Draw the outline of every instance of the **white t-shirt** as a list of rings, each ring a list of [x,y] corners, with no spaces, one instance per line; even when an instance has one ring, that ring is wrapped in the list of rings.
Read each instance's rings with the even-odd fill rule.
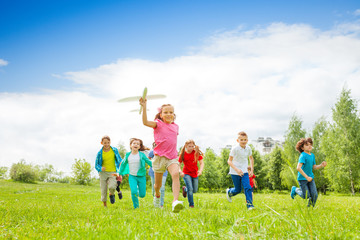
[[[129,174],[135,176],[137,176],[137,174],[140,168],[140,157],[139,153],[135,154],[133,154],[131,153],[128,158],[129,170],[130,171]]]
[[[233,158],[232,163],[234,164],[236,168],[240,169],[243,173],[248,173],[248,169],[247,171],[249,161],[248,160],[250,155],[251,157],[252,153],[252,152],[251,148],[247,145],[243,148],[239,145],[236,146],[232,148],[229,156],[232,156]],[[235,175],[239,175],[231,166],[230,169],[229,174]]]

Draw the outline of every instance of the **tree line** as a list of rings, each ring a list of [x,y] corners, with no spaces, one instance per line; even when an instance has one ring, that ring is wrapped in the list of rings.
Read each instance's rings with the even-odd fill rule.
[[[328,166],[320,171],[314,171],[316,186],[324,195],[328,191],[333,191],[354,194],[360,190],[360,118],[356,99],[351,98],[351,91],[344,88],[341,92],[339,97],[335,105],[332,109],[332,115],[329,121],[323,116],[315,123],[312,129],[308,131],[303,128],[303,122],[301,118],[295,114],[291,118],[284,137],[284,146],[276,146],[270,154],[262,155],[252,146],[254,161],[254,172],[259,190],[290,190],[292,186],[298,186],[296,165],[297,166],[300,153],[296,151],[295,147],[297,142],[302,138],[309,137],[313,138],[313,151],[317,164],[327,160]],[[230,176],[228,175],[229,169],[227,162],[230,150],[224,148],[217,157],[212,149],[206,149],[204,158],[205,164],[205,168],[203,175],[199,181],[199,187],[209,190],[222,190],[233,185]]]
[[[254,160],[254,170],[259,191],[266,190],[274,191],[288,190],[293,186],[297,186],[297,166],[299,154],[295,149],[296,144],[301,138],[310,137],[314,140],[313,151],[317,163],[327,160],[328,166],[320,171],[314,171],[316,186],[324,195],[328,191],[334,191],[354,194],[359,191],[360,187],[360,120],[357,101],[351,97],[351,91],[344,88],[332,109],[332,115],[329,121],[323,116],[316,122],[311,130],[304,129],[302,119],[295,114],[291,117],[288,127],[285,133],[283,146],[276,146],[271,153],[262,156],[251,144]],[[17,181],[30,182],[40,181],[85,184],[91,184],[96,181],[91,164],[84,159],[75,159],[72,169],[72,176],[65,176],[60,172],[56,172],[52,165],[36,166],[26,164],[24,160],[12,165],[10,172],[10,178]],[[226,147],[217,155],[212,148],[207,148],[204,154],[205,169],[199,180],[199,187],[201,191],[214,192],[219,192],[233,185],[229,172],[229,166],[227,162],[230,152]],[[127,150],[123,144],[118,144],[119,152],[123,159]],[[6,167],[0,167],[0,178],[6,178],[8,169]],[[171,180],[169,176],[166,185],[171,188]],[[122,186],[127,186],[127,178],[124,178]],[[150,178],[148,183],[150,187]]]

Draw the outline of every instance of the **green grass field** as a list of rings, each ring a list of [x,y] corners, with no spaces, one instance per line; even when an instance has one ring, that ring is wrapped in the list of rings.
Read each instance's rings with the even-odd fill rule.
[[[316,207],[307,208],[305,200],[298,197],[292,200],[288,194],[255,194],[255,209],[251,211],[246,211],[244,194],[234,197],[232,203],[227,202],[225,194],[195,193],[195,208],[191,209],[187,207],[178,214],[171,213],[171,204],[172,196],[171,192],[166,192],[164,209],[153,209],[152,204],[152,197],[149,189],[145,198],[140,200],[140,209],[133,209],[129,190],[123,190],[124,197],[122,200],[116,199],[116,203],[104,208],[100,199],[100,187],[45,183],[31,184],[18,183],[4,180],[0,180],[0,239],[360,239],[360,197],[329,195],[320,195]],[[187,200],[183,199],[186,206]]]

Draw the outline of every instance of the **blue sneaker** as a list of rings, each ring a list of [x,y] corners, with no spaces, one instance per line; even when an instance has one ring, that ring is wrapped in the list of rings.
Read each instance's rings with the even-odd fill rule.
[[[294,199],[294,198],[296,195],[296,188],[294,185],[291,189],[291,193],[290,194],[292,199]]]
[[[115,202],[115,195],[109,195],[110,200],[111,204],[114,204]]]

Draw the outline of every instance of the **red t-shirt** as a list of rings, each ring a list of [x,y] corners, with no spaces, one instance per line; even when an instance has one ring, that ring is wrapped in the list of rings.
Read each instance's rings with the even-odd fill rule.
[[[197,177],[198,167],[197,162],[193,161],[195,160],[195,150],[190,153],[190,154],[185,151],[184,152],[184,162],[183,160],[184,165],[183,170],[184,174],[190,175],[191,177],[195,178]],[[200,155],[198,158],[198,161],[202,160],[204,158]],[[179,162],[181,163],[182,162],[181,155],[179,158]]]
[[[254,185],[254,180],[256,177],[254,174],[251,178],[249,175],[249,179],[250,185],[253,189]]]

